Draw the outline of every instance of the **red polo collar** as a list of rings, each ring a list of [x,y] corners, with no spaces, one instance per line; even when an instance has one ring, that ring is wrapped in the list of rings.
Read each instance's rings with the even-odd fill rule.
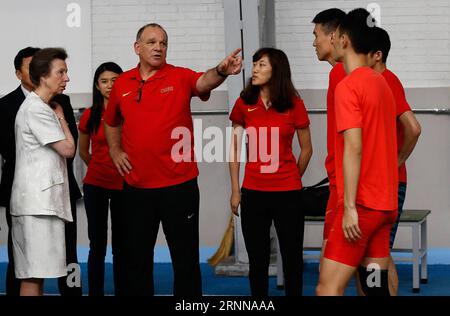
[[[169,64],[165,63],[153,76],[150,77],[145,81],[149,81],[162,78],[166,76],[169,69],[171,68]],[[140,64],[138,64],[131,72],[130,78],[133,79],[140,81],[142,81],[143,80],[140,74],[139,68],[140,70]]]

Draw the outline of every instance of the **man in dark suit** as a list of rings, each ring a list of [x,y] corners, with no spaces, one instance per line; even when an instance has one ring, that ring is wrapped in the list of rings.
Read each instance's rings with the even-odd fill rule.
[[[14,64],[16,71],[16,76],[20,80],[21,84],[18,88],[0,99],[0,153],[3,163],[0,186],[0,205],[6,207],[6,218],[8,227],[11,228],[10,200],[15,168],[15,136],[14,127],[16,115],[22,103],[30,92],[34,89],[29,76],[28,68],[33,55],[40,49],[28,47],[19,51],[14,60]],[[67,264],[78,263],[77,254],[76,201],[81,198],[81,194],[73,172],[73,159],[67,159],[67,163],[69,184],[71,209],[74,222],[66,223],[65,227],[66,249],[66,256]],[[12,247],[11,229],[9,229],[8,236],[8,257],[9,261],[7,269],[6,284],[6,295],[18,296],[20,292],[20,281],[15,277]],[[65,118],[76,144],[77,144],[78,135],[76,123],[69,97],[65,95],[58,95],[51,101],[59,103],[62,106]],[[69,287],[66,281],[66,277],[58,278],[58,286],[61,295],[74,296],[82,295],[81,287]]]

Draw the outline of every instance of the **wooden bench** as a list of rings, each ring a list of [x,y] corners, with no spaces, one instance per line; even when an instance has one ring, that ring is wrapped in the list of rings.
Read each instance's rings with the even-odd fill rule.
[[[412,247],[403,249],[395,248],[392,250],[392,254],[394,261],[411,261],[413,264],[413,286],[412,290],[415,294],[420,292],[420,283],[427,283],[428,278],[427,275],[427,216],[432,212],[429,210],[404,210],[400,219],[399,227],[407,227],[411,228],[411,233]],[[277,253],[277,287],[283,288],[284,280],[281,257],[278,246]],[[312,217],[308,215],[305,219],[305,226],[314,225],[323,225],[324,220],[324,216]],[[321,247],[304,247],[304,251],[315,251],[317,253],[307,254],[304,252],[304,259],[319,259]],[[405,256],[398,256],[399,253],[406,253],[411,255]]]

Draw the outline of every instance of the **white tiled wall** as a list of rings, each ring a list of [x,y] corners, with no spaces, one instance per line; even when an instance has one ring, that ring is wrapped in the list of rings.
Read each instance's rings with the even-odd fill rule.
[[[137,31],[143,25],[153,22],[161,24],[168,33],[169,39],[168,62],[176,65],[188,67],[199,71],[203,71],[214,66],[225,56],[224,47],[224,21],[222,1],[218,0],[149,0],[145,1],[133,0],[92,0],[93,48],[93,70],[102,62],[110,60],[116,61],[125,69],[136,66],[138,59],[134,52],[133,45]]]
[[[136,32],[141,25],[150,22],[157,22],[164,26],[169,34],[169,62],[199,70],[204,70],[213,66],[224,57],[224,34],[223,9],[222,0],[92,0],[93,50],[93,68],[103,61],[114,60],[127,69],[138,64],[132,46]],[[440,87],[450,85],[450,24],[449,20],[450,0],[379,0],[382,26],[391,34],[392,48],[388,62],[390,68],[396,72],[406,87]],[[372,1],[344,0],[329,1],[321,0],[314,1],[298,0],[276,0],[276,28],[277,46],[286,51],[290,59],[297,87],[301,89],[322,89],[326,87],[328,65],[317,61],[312,46],[313,34],[311,21],[315,14],[324,9],[337,7],[346,11],[356,7],[365,7]],[[224,84],[221,89],[227,89]]]

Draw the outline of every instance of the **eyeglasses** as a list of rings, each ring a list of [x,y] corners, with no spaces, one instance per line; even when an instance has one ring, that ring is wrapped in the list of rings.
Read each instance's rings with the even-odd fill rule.
[[[137,97],[136,99],[137,103],[140,103],[142,96],[142,90],[145,83],[145,80],[141,80],[140,85],[138,89]]]

